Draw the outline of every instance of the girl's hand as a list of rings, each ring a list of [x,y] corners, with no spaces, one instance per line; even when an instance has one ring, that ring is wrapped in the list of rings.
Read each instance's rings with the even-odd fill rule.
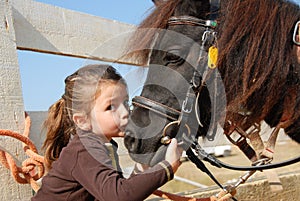
[[[178,147],[177,140],[174,138],[173,138],[168,146],[166,153],[165,159],[171,164],[174,173],[175,173],[180,165],[181,165],[180,158],[182,154],[183,150],[181,147]]]
[[[143,172],[148,169],[151,168],[147,165],[139,163],[135,163],[134,170],[135,173],[138,173]]]

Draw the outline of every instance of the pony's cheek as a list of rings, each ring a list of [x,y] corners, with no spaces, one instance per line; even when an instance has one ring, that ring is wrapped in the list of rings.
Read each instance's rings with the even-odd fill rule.
[[[151,167],[164,160],[165,159],[165,155],[167,150],[167,146],[160,146],[160,147],[154,154],[153,158],[151,160],[149,165],[151,166]]]

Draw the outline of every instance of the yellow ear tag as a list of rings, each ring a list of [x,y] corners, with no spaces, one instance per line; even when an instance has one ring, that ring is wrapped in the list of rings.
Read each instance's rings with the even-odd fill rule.
[[[212,46],[209,48],[208,55],[208,67],[212,69],[216,68],[217,62],[218,53],[218,49],[214,46]]]

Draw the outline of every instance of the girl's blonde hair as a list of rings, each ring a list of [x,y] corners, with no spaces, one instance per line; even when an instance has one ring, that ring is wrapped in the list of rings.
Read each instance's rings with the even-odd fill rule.
[[[48,116],[44,123],[44,128],[47,134],[46,139],[43,145],[43,149],[45,150],[45,164],[48,169],[50,169],[53,161],[57,160],[62,149],[64,147],[68,144],[71,136],[76,134],[76,128],[72,118],[73,114],[79,112],[88,115],[93,106],[95,99],[100,95],[101,89],[104,84],[111,84],[120,82],[126,86],[124,79],[116,71],[111,65],[95,64],[93,65],[88,65],[81,68],[69,76],[65,80],[65,93],[60,99],[49,108],[48,112]]]

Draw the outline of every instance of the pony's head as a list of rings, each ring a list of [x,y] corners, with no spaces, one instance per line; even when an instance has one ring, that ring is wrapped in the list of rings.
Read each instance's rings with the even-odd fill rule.
[[[207,66],[207,52],[209,47],[214,43],[215,37],[215,27],[211,5],[209,0],[205,1],[188,1],[177,0],[173,1],[164,1],[156,3],[156,8],[150,16],[142,23],[137,32],[132,43],[135,56],[147,63],[149,58],[149,72],[140,96],[134,98],[132,102],[134,106],[129,123],[126,130],[125,145],[128,150],[131,157],[136,161],[145,164],[152,165],[163,159],[167,144],[170,138],[176,137],[181,143],[185,140],[185,148],[190,145],[186,140],[196,139],[200,136],[205,136],[211,128],[211,107],[212,105],[209,92],[207,85],[202,78],[202,74],[205,70]]]

